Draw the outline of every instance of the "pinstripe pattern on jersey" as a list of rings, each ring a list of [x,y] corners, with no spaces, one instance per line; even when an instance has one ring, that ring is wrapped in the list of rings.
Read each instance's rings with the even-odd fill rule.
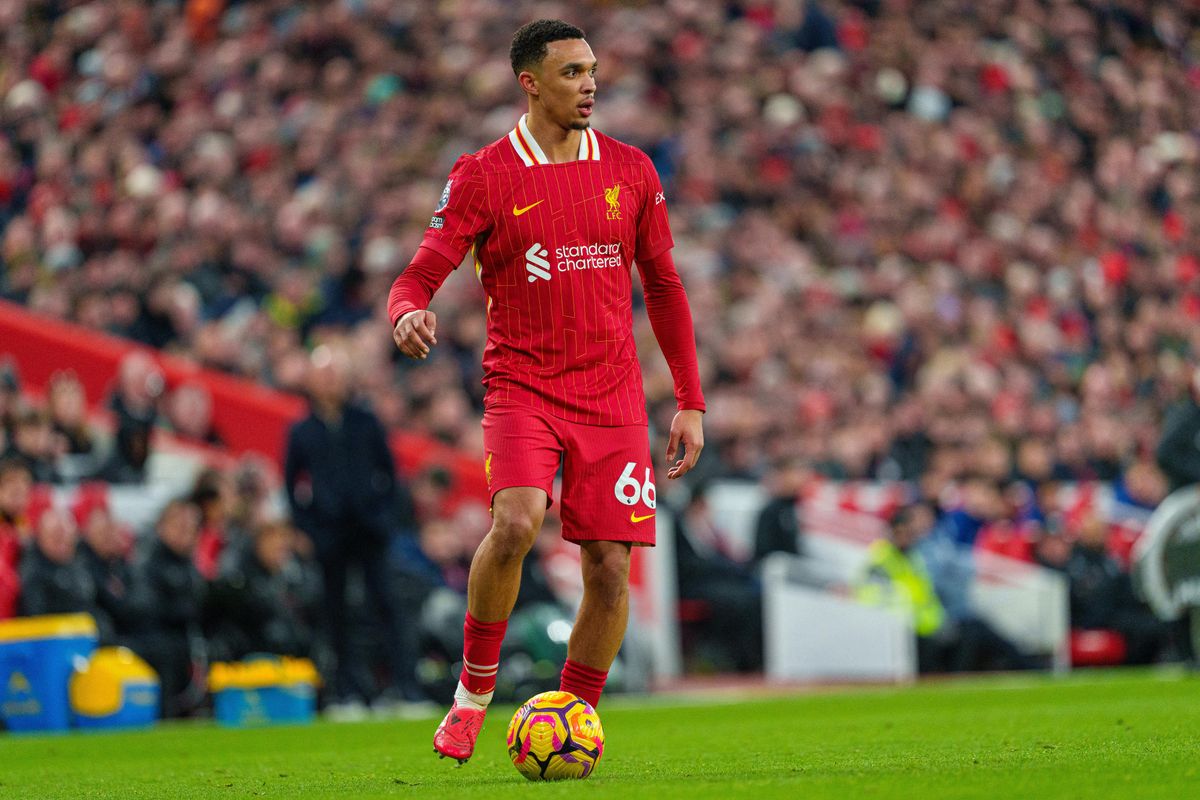
[[[571,422],[603,426],[646,424],[645,400],[632,328],[632,267],[637,257],[648,258],[667,250],[672,244],[661,187],[649,159],[636,149],[588,129],[582,132],[578,160],[556,164],[548,163],[522,118],[510,134],[455,165],[452,193],[442,229],[425,233],[461,255],[473,246],[473,261],[488,298],[488,339],[483,353],[488,405],[522,404]],[[616,248],[619,264],[594,268],[571,268],[555,254],[562,248],[586,248],[593,245]],[[525,254],[535,243],[548,250],[551,278],[528,281]],[[621,214],[611,220],[605,191],[615,188]],[[511,211],[532,206],[518,217]]]

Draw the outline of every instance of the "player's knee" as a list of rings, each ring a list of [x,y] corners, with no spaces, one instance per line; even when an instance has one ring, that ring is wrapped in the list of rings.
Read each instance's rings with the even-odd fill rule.
[[[614,550],[603,554],[600,558],[591,560],[584,572],[585,589],[595,599],[607,607],[614,608],[620,607],[625,601],[628,591],[629,556],[625,550]]]
[[[496,515],[489,536],[493,550],[496,556],[504,560],[515,560],[524,558],[532,546],[537,534],[540,521],[535,519],[533,515],[517,511]]]

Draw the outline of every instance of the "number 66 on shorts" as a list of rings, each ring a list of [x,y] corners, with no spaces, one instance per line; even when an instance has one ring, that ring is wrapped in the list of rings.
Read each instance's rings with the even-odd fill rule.
[[[644,478],[640,483],[634,476],[637,466],[636,462],[630,461],[625,466],[624,470],[614,486],[614,494],[617,500],[628,506],[636,505],[640,499],[648,509],[656,509],[656,490],[651,467],[646,467],[644,471]]]

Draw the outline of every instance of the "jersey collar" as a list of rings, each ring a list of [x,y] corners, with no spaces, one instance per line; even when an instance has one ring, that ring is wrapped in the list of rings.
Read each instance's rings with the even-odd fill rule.
[[[536,164],[549,164],[550,162],[529,130],[526,121],[527,115],[522,115],[516,127],[509,133],[508,138],[518,156],[528,168]],[[594,131],[589,128],[581,132],[578,160],[583,161],[600,161],[600,154],[598,140]]]

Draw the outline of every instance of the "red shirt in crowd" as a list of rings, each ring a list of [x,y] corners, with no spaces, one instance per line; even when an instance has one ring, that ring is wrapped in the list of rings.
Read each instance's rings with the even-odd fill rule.
[[[15,617],[19,600],[21,587],[19,570],[22,548],[22,540],[15,524],[0,518],[0,620]]]
[[[199,535],[194,555],[194,564],[197,570],[205,580],[212,581],[216,579],[219,572],[220,558],[225,548],[227,541],[224,531],[219,527],[212,524],[203,528]]]

